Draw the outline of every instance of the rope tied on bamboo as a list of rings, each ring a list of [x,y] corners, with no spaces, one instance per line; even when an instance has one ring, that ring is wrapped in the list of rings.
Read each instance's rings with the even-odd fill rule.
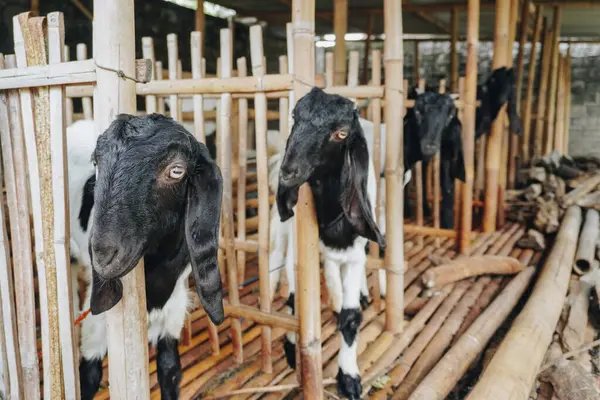
[[[124,73],[124,71],[120,69],[115,69],[99,65],[94,59],[94,64],[97,68],[108,71],[116,73],[119,78],[124,79],[122,80],[128,79],[136,83],[148,83],[142,80],[139,80],[136,78],[131,77]]]

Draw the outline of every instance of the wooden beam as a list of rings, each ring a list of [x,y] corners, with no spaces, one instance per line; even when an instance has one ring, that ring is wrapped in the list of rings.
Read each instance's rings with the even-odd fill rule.
[[[348,6],[348,0],[334,0],[334,31],[336,40],[334,50],[334,86],[341,86],[345,84],[347,72],[346,49],[345,35],[347,32]]]

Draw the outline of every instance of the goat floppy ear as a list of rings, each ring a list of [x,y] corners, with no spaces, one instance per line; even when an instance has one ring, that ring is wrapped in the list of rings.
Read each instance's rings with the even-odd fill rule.
[[[217,254],[219,246],[219,230],[223,184],[220,169],[208,156],[208,151],[203,147],[199,156],[194,174],[189,179],[188,187],[185,226],[185,234],[197,293],[201,303],[212,322],[217,325],[221,324],[224,319],[223,294],[219,269],[217,261]]]
[[[372,214],[371,207],[367,194],[367,184],[369,164],[369,155],[366,141],[362,132],[357,117],[353,124],[353,131],[349,135],[351,141],[347,145],[341,177],[341,186],[344,188],[341,197],[341,202],[344,214],[358,234],[366,238],[378,243],[381,248],[385,247],[385,239],[377,227]]]

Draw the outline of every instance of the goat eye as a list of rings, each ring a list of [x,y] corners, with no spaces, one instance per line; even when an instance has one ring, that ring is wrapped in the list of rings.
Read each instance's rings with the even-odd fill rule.
[[[334,140],[341,141],[343,140],[347,137],[348,133],[348,132],[342,130],[338,130],[332,134],[332,139]]]
[[[179,166],[175,166],[170,169],[169,174],[170,178],[178,180],[182,178],[183,177],[185,173],[185,169],[184,168]]]

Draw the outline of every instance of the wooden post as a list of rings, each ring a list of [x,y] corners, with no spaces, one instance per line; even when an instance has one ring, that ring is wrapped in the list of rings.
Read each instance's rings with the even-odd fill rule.
[[[535,134],[533,139],[534,145],[534,156],[540,157],[544,150],[543,144],[544,134],[544,120],[546,108],[546,103],[548,95],[548,89],[547,84],[549,76],[551,56],[552,54],[552,33],[548,31],[550,30],[546,22],[544,29],[544,42],[542,48],[543,53],[541,69],[539,90],[537,98],[537,104],[536,127]]]
[[[82,97],[82,103],[84,119],[92,119],[93,117],[92,99],[89,97]],[[82,43],[78,43],[76,47],[76,54],[77,60],[84,60],[88,59],[87,48],[86,44]]]
[[[325,80],[325,86],[328,87],[333,87],[335,82],[334,75],[334,53],[332,52],[327,52],[325,58],[326,56],[325,75],[326,79]]]
[[[24,382],[40,382],[40,376],[37,343],[35,294],[33,290],[34,284],[33,249],[31,235],[22,233],[31,232],[30,205],[28,199],[30,195],[29,183],[27,177],[27,162],[32,161],[22,156],[25,152],[24,132],[28,129],[34,129],[29,120],[23,120],[22,117],[32,113],[30,90],[7,90],[10,118],[4,119],[10,122],[9,130],[13,148],[13,155],[15,173],[18,217],[17,235],[13,237],[13,257],[14,291],[19,294],[19,301],[15,301],[16,311],[16,319],[12,322],[13,314],[3,302],[3,312],[5,324],[14,323],[14,333],[16,337],[10,338],[9,326],[5,326],[6,346],[15,341],[15,357],[20,357],[22,372],[19,368],[18,373],[22,374],[22,392],[26,398],[40,398],[40,385],[28,385]],[[11,69],[18,67],[16,55],[7,55],[6,60],[6,68]],[[0,289],[3,293],[10,293],[8,278],[1,278]],[[24,44],[22,40],[15,47],[15,53],[24,58]],[[22,38],[22,32],[19,37],[16,30],[21,28],[17,23],[17,18],[14,18],[15,28],[15,38]],[[28,107],[27,109],[22,108],[21,97]],[[9,362],[9,366],[17,364],[17,359]],[[11,375],[11,388],[16,383]],[[8,143],[8,139],[1,137],[2,143]],[[14,249],[17,242],[20,249]],[[40,310],[45,309],[45,305],[41,305]],[[16,385],[14,393],[19,393]],[[9,264],[6,273],[10,273]],[[41,329],[45,329],[43,320]],[[42,285],[40,280],[37,285]],[[8,204],[10,213],[10,201]]]
[[[382,208],[382,190],[380,189],[381,161],[382,154],[381,141],[381,99],[375,97],[371,103],[373,130],[373,163],[375,172],[377,192],[376,199],[375,220],[379,221],[381,213],[385,212]],[[372,77],[371,84],[381,86],[381,50],[374,50],[372,57]],[[375,274],[376,283],[373,287],[373,299],[376,309],[380,309],[381,303],[381,296],[379,282],[379,274]],[[376,242],[370,241],[370,254],[376,257],[379,255],[379,247]]]
[[[71,98],[67,98],[65,103],[66,123],[67,126],[71,125],[73,122],[74,113],[73,108],[73,99]],[[64,61],[66,62],[70,61],[70,50],[69,46],[65,45],[64,50]]]
[[[455,92],[458,90],[459,68],[458,46],[459,26],[459,11],[457,8],[453,8],[451,12],[451,28],[450,51],[450,88],[451,92]]]
[[[149,37],[142,37],[142,54],[145,59],[151,60],[152,65],[151,80],[154,80],[156,76],[156,65],[154,49],[153,38]],[[157,112],[157,96],[149,95],[145,97],[146,114],[148,114]]]
[[[536,48],[541,36],[543,21],[543,7],[538,4],[536,11],[534,34],[531,43],[531,47],[528,65],[527,89],[525,99],[525,101],[521,110],[523,128],[522,151],[521,155],[523,162],[528,162],[531,154],[531,130],[533,99],[533,91],[535,82],[535,78],[537,70],[536,66],[537,54]]]
[[[566,62],[566,68],[565,72],[566,74],[565,99],[564,136],[563,150],[563,154],[568,154],[570,131],[571,105],[571,47],[570,45],[567,51]]]
[[[505,111],[506,105],[500,111],[492,126],[487,142],[486,163],[485,201],[484,205],[483,228],[483,232],[494,232],[496,228],[498,205],[498,199],[500,179],[500,165],[502,157],[502,141],[504,133],[505,117]],[[496,10],[493,64],[493,70],[507,65],[507,48],[509,44],[510,0],[496,0]]]
[[[414,177],[416,201],[416,219],[415,224],[418,226],[424,226],[424,203],[429,199],[424,198],[423,185],[423,161],[419,161],[415,163],[414,170]],[[418,85],[419,90],[424,91],[425,89],[425,79],[418,79]],[[417,236],[417,244],[422,247],[423,245],[424,236]],[[389,104],[386,100],[386,105]],[[406,87],[406,81],[404,86]],[[405,91],[405,95],[408,93]],[[387,109],[388,107],[384,108]]]
[[[346,77],[346,50],[345,35],[347,32],[348,6],[348,0],[334,0],[334,30],[335,36],[334,59],[334,85],[339,86],[344,85]]]
[[[296,208],[296,231],[298,267],[297,292],[297,311],[300,327],[298,345],[300,356],[300,364],[296,366],[301,372],[301,381],[304,397],[308,399],[323,399],[320,310],[320,282],[318,232],[313,196],[307,183],[299,189],[299,197]],[[294,99],[300,99],[314,84],[314,50],[315,0],[293,0],[292,7],[293,39],[293,60],[290,60],[297,78],[294,82]],[[335,4],[337,13],[344,12],[344,34],[345,30],[347,4],[347,0],[337,0]],[[336,38],[336,53],[338,47],[344,40],[343,35]],[[341,67],[336,58],[335,69]],[[345,50],[342,59],[345,67]],[[340,23],[336,16],[336,27]],[[341,73],[341,79],[345,78],[345,73]],[[337,9],[343,5],[343,12]],[[336,35],[342,31],[336,28]]]
[[[239,139],[237,144],[238,148],[238,168],[237,191],[236,202],[237,200],[237,238],[241,241],[246,241],[246,194],[247,176],[248,122],[248,100],[240,98],[238,101],[238,117]],[[238,282],[243,282],[245,274],[246,256],[246,252],[238,249],[237,256]],[[247,76],[247,64],[245,56],[237,59],[237,70],[239,78]],[[259,127],[255,127],[255,135],[258,128]]]
[[[430,163],[430,168],[432,172],[433,200],[433,204],[432,211],[434,228],[440,229],[441,215],[440,210],[441,202],[440,204],[441,199],[440,164],[440,159],[441,155],[439,151],[434,156]],[[446,91],[446,80],[440,80],[439,85],[439,93],[443,95]],[[440,247],[440,240],[437,236],[434,241],[436,247]]]
[[[529,13],[530,0],[523,0],[521,7],[520,18],[521,16],[519,47],[516,64],[516,96],[517,110],[522,110],[522,89],[523,83],[525,44],[526,46],[529,29],[529,21],[530,11]],[[510,145],[509,156],[509,166],[507,186],[510,189],[514,189],[515,185],[517,162],[517,158],[520,157],[519,141],[519,137],[512,132],[509,131],[509,141]],[[535,41],[531,47],[535,53]]]
[[[193,79],[200,79],[204,77],[204,72],[202,68],[202,63],[203,55],[202,51],[203,33],[199,31],[195,31],[190,34],[191,54],[191,70]],[[206,141],[204,114],[204,104],[202,95],[194,95],[193,98],[194,122],[194,133],[198,140],[205,143]]]
[[[169,80],[177,80],[177,73],[178,67],[177,63],[178,57],[178,39],[177,34],[172,33],[167,35],[168,59],[168,68]],[[169,102],[170,116],[176,121],[181,122],[181,116],[179,104],[179,96],[175,94],[169,96]]]
[[[220,166],[223,178],[223,190],[222,223],[225,246],[225,253],[229,292],[229,303],[234,306],[239,305],[238,277],[234,245],[234,230],[232,196],[232,158],[231,123],[232,97],[231,93],[223,93],[221,97],[218,116],[219,122],[219,128]],[[230,47],[230,33],[228,29],[220,29],[220,76],[224,78],[230,78],[232,74],[232,63]],[[232,318],[232,332],[233,352],[235,363],[243,363],[243,355],[241,321],[237,318]]]
[[[544,150],[544,154],[549,154],[552,150],[554,146],[554,134],[556,110],[556,105],[558,78],[559,60],[559,46],[560,30],[562,10],[559,6],[554,8],[551,48],[551,61],[548,84],[548,89],[546,123],[546,134]]]
[[[403,114],[397,110],[404,110],[403,81],[403,47],[402,0],[384,0],[384,25],[385,39],[384,43],[385,63],[385,118],[387,134],[386,139],[386,244],[387,244],[384,263],[387,268],[386,275],[387,292],[386,301],[386,330],[396,333],[402,332],[403,327],[403,311],[404,307],[403,291],[397,289],[403,287],[404,260],[403,237],[403,177],[404,173],[403,146]]]
[[[467,29],[467,54],[464,103],[463,116],[463,124],[464,128],[462,132],[463,148],[465,171],[465,180],[462,193],[461,220],[459,235],[459,250],[461,254],[469,254],[471,245],[472,211],[474,168],[475,122],[476,104],[478,57],[479,34],[480,0],[468,0]]]
[[[260,310],[267,313],[271,312],[269,260],[269,221],[270,217],[267,154],[267,105],[266,96],[263,92],[255,94],[254,102],[255,110],[256,155],[258,190],[258,213],[259,221],[258,254],[260,294]],[[266,74],[263,62],[263,50],[262,29],[261,25],[255,25],[250,28],[251,59],[253,76],[262,77]],[[264,373],[272,373],[271,341],[271,327],[263,324],[261,333],[262,353],[262,365]],[[243,194],[238,193],[238,197]]]
[[[507,183],[509,176],[516,175],[516,159],[509,154],[509,150],[513,144],[513,135],[507,125],[507,115],[505,111],[504,116],[502,139],[502,150],[500,166],[498,197],[497,229],[503,228],[505,220],[505,207],[504,200]],[[513,51],[516,33],[516,25],[518,17],[519,5],[519,0],[511,0],[510,10],[508,39],[506,51],[506,62],[507,68],[513,68]]]
[[[123,297],[119,303],[106,313],[107,325],[111,327],[107,331],[109,360],[108,364],[110,397],[115,399],[136,398],[149,398],[148,349],[146,299],[143,259],[132,271],[121,279],[123,286]],[[104,66],[122,71],[128,76],[135,77],[135,45],[134,0],[106,0],[94,2],[94,26],[104,29],[94,29],[93,45],[94,58]],[[135,82],[129,79],[122,79],[115,72],[103,69],[97,69],[97,83],[94,95],[94,118],[97,134],[103,132],[110,124],[118,113],[136,114]]]
[[[205,0],[197,0],[197,8],[195,14],[195,31],[199,32],[203,35],[202,38],[204,37],[205,25],[204,1]],[[200,47],[201,53],[204,54],[204,42],[205,41],[201,40]]]
[[[367,37],[365,43],[363,65],[363,71],[362,84],[367,85],[369,81],[369,58],[371,50],[370,51],[371,45],[371,39],[373,28],[373,14],[368,13],[368,17],[367,28],[367,33],[366,31]]]
[[[564,149],[564,130],[565,122],[564,124],[565,110],[565,68],[566,58],[559,54],[558,75],[556,105],[555,127],[554,130],[555,134],[553,146],[553,149],[562,153]]]

